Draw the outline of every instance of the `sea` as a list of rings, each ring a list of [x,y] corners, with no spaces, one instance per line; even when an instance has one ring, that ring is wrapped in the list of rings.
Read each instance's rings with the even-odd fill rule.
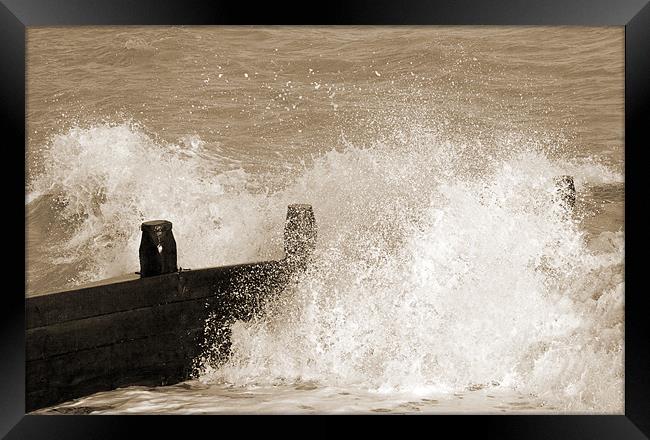
[[[281,298],[282,304],[256,319],[232,324],[232,354],[225,364],[203,363],[194,379],[167,387],[128,387],[96,394],[38,411],[45,414],[400,413],[517,413],[623,414],[624,406],[624,27],[380,26],[375,27],[145,26],[103,27],[28,27],[27,32],[27,127],[25,201],[26,227],[26,296],[65,289],[137,271],[141,221],[163,218],[173,222],[180,266],[189,269],[283,258],[282,236],[287,204],[311,203],[318,226],[318,243],[310,269]],[[572,211],[558,204],[555,177],[572,175],[577,197]]]

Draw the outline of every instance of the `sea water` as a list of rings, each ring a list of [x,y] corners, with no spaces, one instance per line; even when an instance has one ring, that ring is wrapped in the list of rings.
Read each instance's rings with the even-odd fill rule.
[[[304,413],[367,412],[500,413],[523,412],[623,413],[624,297],[623,28],[566,27],[294,27],[132,27],[124,28],[35,28],[27,31],[27,295],[68,288],[138,270],[139,223],[158,217],[173,222],[180,267],[195,268],[281,258],[283,224],[288,203],[311,203],[319,229],[317,250],[309,270],[257,319],[232,324],[232,355],[226,364],[214,365],[209,348],[200,361],[195,379],[169,387],[132,387],[100,393],[44,410],[48,413]],[[576,210],[568,214],[557,202],[554,177],[573,175],[577,192]]]

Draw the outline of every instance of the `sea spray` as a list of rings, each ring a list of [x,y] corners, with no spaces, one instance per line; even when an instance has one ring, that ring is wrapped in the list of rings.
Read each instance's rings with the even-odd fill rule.
[[[406,138],[409,149],[385,145],[328,153],[286,191],[313,201],[320,229],[317,257],[308,274],[259,320],[233,323],[230,360],[223,365],[204,365],[202,381],[241,385],[260,385],[301,382],[387,392],[418,392],[424,389],[461,391],[497,385],[536,396],[545,402],[570,410],[610,411],[622,408],[622,278],[622,240],[609,253],[596,254],[587,246],[586,233],[579,228],[580,212],[568,217],[555,196],[554,178],[568,169],[528,144],[499,158],[469,154],[476,161],[469,163],[466,149],[455,149],[430,134]],[[583,180],[579,173],[579,188],[588,183]],[[598,175],[601,180],[615,177]]]
[[[55,271],[72,265],[74,276],[53,282],[52,274],[47,272],[33,282],[33,289],[43,286],[50,290],[134,272],[138,266],[139,225],[143,221],[162,218],[176,224],[174,233],[178,243],[180,266],[193,268],[236,263],[271,257],[281,240],[283,208],[262,201],[266,198],[249,191],[247,175],[243,170],[226,166],[211,152],[203,151],[200,142],[189,143],[193,148],[158,141],[136,125],[124,123],[77,128],[55,136],[44,154],[45,171],[34,178],[29,190],[28,203],[48,204],[53,215],[42,218],[49,224],[36,225],[48,230],[38,250],[48,250],[42,258],[60,266],[51,266]]]
[[[44,152],[45,172],[33,177],[26,204],[36,218],[54,219],[40,248],[48,256],[30,265],[48,268],[39,280],[51,290],[136,271],[140,222],[160,217],[174,222],[180,266],[193,268],[282,257],[282,225],[288,203],[312,203],[319,227],[319,241],[313,265],[260,319],[231,324],[232,345],[227,363],[205,362],[200,373],[202,382],[241,385],[303,382],[385,392],[453,391],[489,387],[503,387],[534,395],[563,409],[608,412],[622,409],[623,373],[623,234],[615,231],[588,238],[580,223],[585,211],[566,217],[554,201],[553,177],[573,174],[579,194],[592,185],[619,183],[622,177],[594,160],[559,159],[543,145],[521,135],[506,136],[490,144],[452,139],[445,132],[413,125],[387,131],[381,139],[363,146],[344,143],[308,162],[298,175],[257,176],[240,170],[192,135],[177,144],[165,143],[133,124],[108,124],[74,129],[56,136]],[[269,192],[267,178],[283,183]],[[49,270],[67,273],[64,279],[53,278]]]

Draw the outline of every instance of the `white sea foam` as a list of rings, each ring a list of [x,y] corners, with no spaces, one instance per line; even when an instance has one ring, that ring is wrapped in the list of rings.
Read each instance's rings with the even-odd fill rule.
[[[246,191],[247,175],[242,170],[218,171],[220,164],[213,155],[202,152],[202,143],[193,137],[187,147],[157,142],[138,128],[128,124],[76,128],[55,137],[44,155],[45,172],[35,179],[29,191],[28,201],[36,194],[49,194],[57,201],[57,226],[71,231],[65,241],[56,244],[57,257],[73,261],[79,267],[78,282],[92,281],[132,272],[138,268],[137,251],[140,238],[139,224],[143,221],[162,218],[172,222],[179,251],[179,265],[194,268],[254,260],[268,255],[275,248],[265,243],[274,236],[269,228],[276,232],[275,242],[280,240],[284,212],[279,207],[270,214],[261,196]]]
[[[301,380],[394,392],[439,387],[459,391],[478,386],[499,386],[537,395],[566,409],[608,411],[622,409],[623,237],[611,252],[595,254],[586,247],[583,231],[560,211],[554,201],[553,177],[571,170],[549,160],[542,152],[522,146],[504,158],[479,157],[483,172],[477,173],[466,152],[429,136],[405,136],[407,150],[381,144],[369,149],[349,149],[324,156],[287,191],[314,203],[319,226],[319,251],[311,271],[294,290],[286,293],[283,307],[275,308],[262,320],[232,325],[233,356],[225,366],[204,369],[203,380],[236,384],[279,383]],[[585,173],[578,177],[588,183],[594,175]],[[597,175],[597,182],[611,178]]]
[[[88,281],[131,272],[138,267],[139,222],[159,218],[172,220],[179,251],[179,265],[191,268],[281,257],[284,214],[288,203],[312,203],[320,229],[315,262],[300,283],[283,293],[280,307],[274,307],[262,318],[232,325],[232,357],[226,365],[203,365],[201,382],[243,385],[312,381],[321,385],[387,392],[418,392],[431,389],[452,391],[478,387],[499,387],[533,394],[565,409],[608,412],[622,410],[623,374],[623,233],[603,236],[599,245],[589,247],[578,222],[564,215],[554,202],[553,177],[563,174],[575,174],[577,186],[622,181],[622,177],[600,165],[588,162],[553,160],[538,146],[524,142],[486,146],[456,143],[435,131],[417,128],[399,130],[371,145],[347,145],[319,156],[280,192],[264,193],[249,189],[257,177],[224,168],[201,140],[190,136],[182,146],[160,142],[137,127],[123,124],[76,128],[54,138],[45,154],[45,172],[34,180],[29,194],[52,194],[58,198],[57,220],[70,231],[65,240],[56,244],[60,258],[79,268],[76,279]]]

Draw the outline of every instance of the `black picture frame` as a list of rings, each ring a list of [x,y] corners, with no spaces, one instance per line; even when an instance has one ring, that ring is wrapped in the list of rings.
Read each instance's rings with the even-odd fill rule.
[[[164,432],[179,420],[166,417],[144,418],[66,416],[60,417],[25,415],[25,349],[24,293],[21,289],[19,273],[25,274],[25,237],[16,232],[24,229],[26,219],[19,214],[25,200],[25,169],[17,164],[25,161],[25,28],[31,26],[58,25],[230,25],[235,24],[372,25],[610,25],[625,26],[625,179],[626,190],[625,219],[626,251],[625,274],[625,415],[570,415],[546,416],[537,415],[469,416],[475,424],[453,416],[439,416],[435,420],[436,432],[446,425],[457,435],[478,427],[481,433],[498,438],[640,438],[650,437],[650,336],[645,295],[641,278],[642,226],[641,204],[643,167],[642,152],[650,143],[646,129],[650,96],[650,4],[647,0],[540,0],[527,2],[515,0],[488,1],[458,0],[406,2],[400,1],[335,1],[309,6],[309,2],[284,3],[276,2],[261,3],[185,0],[0,0],[0,123],[3,128],[0,145],[5,156],[3,195],[7,205],[3,238],[17,237],[5,251],[5,277],[12,281],[5,291],[2,302],[0,357],[0,435],[9,438],[110,438],[131,433],[135,425],[147,424],[146,431],[153,437],[155,429]],[[199,423],[210,429],[217,428],[205,418]],[[240,424],[236,431],[248,431]]]

